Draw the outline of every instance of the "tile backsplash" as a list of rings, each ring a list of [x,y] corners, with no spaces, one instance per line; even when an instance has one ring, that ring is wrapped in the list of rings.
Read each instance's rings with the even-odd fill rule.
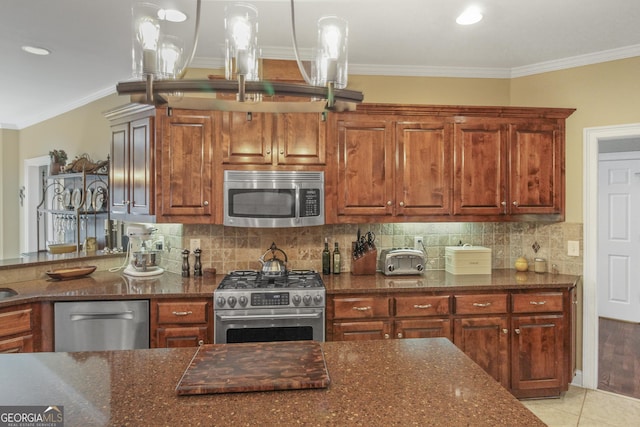
[[[161,266],[170,271],[180,274],[182,267],[182,249],[190,247],[191,239],[200,239],[201,259],[203,268],[214,268],[221,273],[241,269],[259,269],[261,265],[258,260],[269,248],[273,242],[288,255],[289,268],[321,270],[321,254],[326,236],[331,249],[337,241],[343,255],[342,271],[350,272],[351,242],[355,239],[358,228],[364,233],[370,231],[375,232],[378,250],[397,247],[414,247],[414,236],[423,236],[427,257],[427,269],[445,269],[445,247],[462,243],[491,248],[493,269],[512,268],[516,259],[523,255],[529,262],[529,268],[533,270],[534,258],[538,257],[547,259],[547,271],[575,275],[582,275],[583,224],[577,223],[519,223],[427,223],[328,225],[315,227],[267,229],[226,227],[219,225],[201,225],[157,224],[158,232],[164,235],[170,251],[163,256]],[[579,241],[581,250],[579,258],[567,256],[568,240]],[[191,252],[189,259],[191,274],[193,273],[194,256]]]

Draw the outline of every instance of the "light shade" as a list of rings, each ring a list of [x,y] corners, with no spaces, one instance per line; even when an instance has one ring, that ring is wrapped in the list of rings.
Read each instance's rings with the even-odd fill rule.
[[[318,25],[318,34],[316,56],[312,71],[312,83],[317,86],[326,86],[332,82],[335,88],[341,89],[347,87],[348,73],[348,54],[347,50],[348,32],[348,25],[347,21],[341,18],[333,16],[319,18]]]
[[[177,20],[164,9],[154,4],[148,3],[135,3],[132,7],[133,20],[132,37],[132,62],[133,75],[138,78],[144,78],[150,75],[156,78],[176,78],[182,74],[187,64],[188,57],[185,53],[185,48],[182,37],[191,24],[184,21]],[[187,16],[182,12],[182,16]]]
[[[255,81],[259,80],[259,69],[258,64],[259,56],[259,52],[257,40],[258,26],[258,11],[254,6],[242,3],[238,3],[225,7],[225,78],[231,80],[236,80],[239,75],[244,77],[246,81]]]

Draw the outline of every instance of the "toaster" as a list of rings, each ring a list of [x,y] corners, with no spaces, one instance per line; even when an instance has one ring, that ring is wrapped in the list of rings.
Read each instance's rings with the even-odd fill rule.
[[[404,248],[396,248],[382,250],[380,256],[378,264],[378,269],[385,275],[418,275],[423,273],[425,261],[425,255],[423,251],[414,249]]]

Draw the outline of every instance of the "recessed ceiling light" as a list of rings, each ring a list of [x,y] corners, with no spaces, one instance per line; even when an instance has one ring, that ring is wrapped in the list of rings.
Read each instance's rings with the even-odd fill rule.
[[[474,24],[482,20],[483,16],[479,8],[475,6],[469,6],[463,13],[457,17],[456,22],[460,25],[469,25]]]
[[[45,48],[25,45],[26,46],[22,46],[22,50],[28,53],[36,55],[43,56],[50,55],[51,51]]]
[[[162,20],[166,20],[170,22],[177,22],[175,23],[183,22],[187,19],[186,14],[178,10],[172,9],[160,9],[158,12],[158,17]]]

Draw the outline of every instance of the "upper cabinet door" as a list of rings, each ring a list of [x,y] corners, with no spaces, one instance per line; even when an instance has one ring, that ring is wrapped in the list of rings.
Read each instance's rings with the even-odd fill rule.
[[[244,164],[267,165],[272,163],[272,140],[273,120],[271,114],[267,113],[221,112],[222,122],[220,132],[224,164]]]
[[[124,215],[128,214],[129,186],[129,147],[130,123],[122,123],[111,127],[111,147],[110,180],[109,198],[110,212],[115,215]]]
[[[564,181],[563,177],[564,163],[564,139],[562,130],[555,124],[546,124],[522,122],[510,125],[510,160],[509,207],[512,214],[562,214],[564,210]]]
[[[158,179],[160,184],[158,196],[161,201],[158,207],[158,220],[162,215],[167,221],[178,220],[184,222],[202,222],[205,217],[213,218],[213,206],[218,204],[214,201],[213,168],[213,118],[210,112],[174,110],[171,115],[162,117],[162,135],[158,150],[161,161],[161,172]]]
[[[506,191],[505,187],[507,167],[506,145],[507,139],[507,126],[498,121],[492,121],[488,119],[474,119],[455,125],[454,153],[454,215],[502,215],[506,213]]]
[[[326,152],[326,120],[323,120],[321,113],[285,113],[276,115],[276,125],[275,140],[273,144],[273,150],[277,152],[277,158],[275,155],[273,160],[277,159],[277,164],[286,165],[324,165]]]
[[[337,188],[337,216],[350,215],[374,216],[378,219],[392,214],[393,210],[394,153],[392,124],[384,119],[377,120],[364,118],[353,121],[338,121],[337,126],[338,171]]]
[[[400,122],[396,124],[397,164],[396,179],[395,214],[400,215],[445,215],[451,213],[451,187],[452,151],[452,124],[442,120],[430,122],[422,120],[418,122]]]
[[[152,150],[154,146],[154,134],[153,117],[137,120],[132,122],[130,128],[130,170],[129,174],[130,186],[130,199],[129,213],[135,215],[149,215],[152,211],[153,202],[152,197],[153,181]]]

